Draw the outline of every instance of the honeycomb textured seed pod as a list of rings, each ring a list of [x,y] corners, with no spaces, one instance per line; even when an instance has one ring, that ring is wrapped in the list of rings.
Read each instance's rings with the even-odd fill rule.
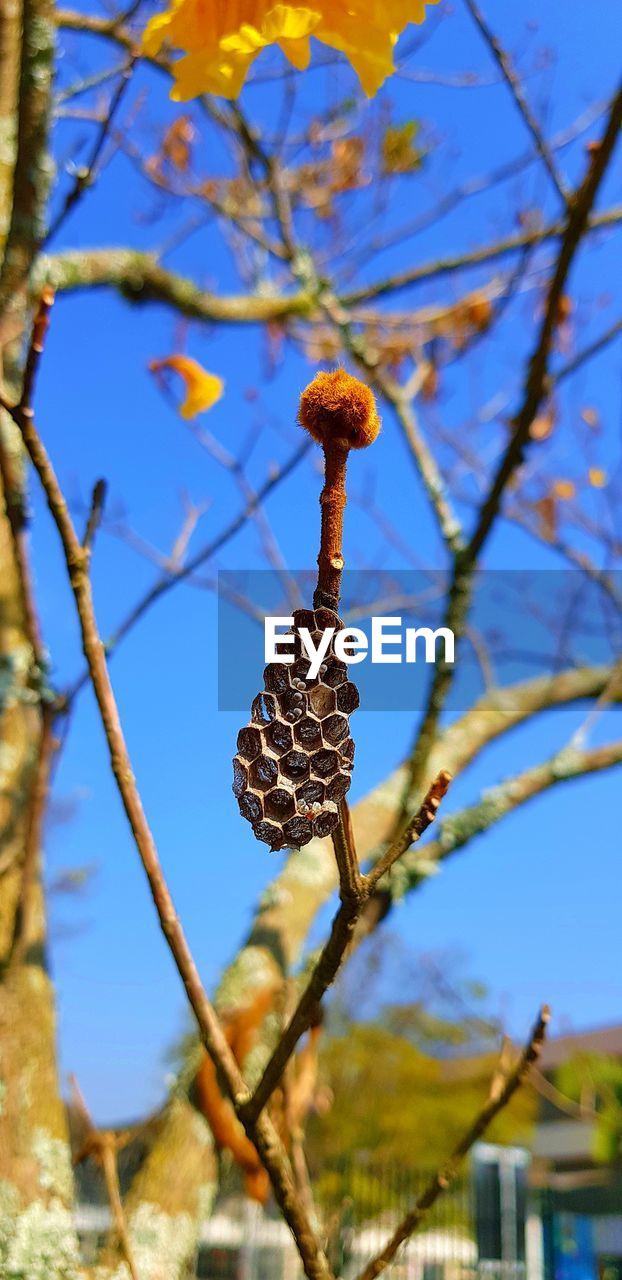
[[[310,663],[303,651],[298,628],[307,628],[317,646],[320,633],[331,626],[337,631],[343,626],[336,614],[327,608],[294,611],[294,661],[290,664],[275,662],[264,668],[264,688],[253,701],[251,721],[238,733],[233,788],[242,816],[251,823],[255,836],[275,850],[286,847],[300,849],[314,837],[327,837],[339,824],[339,804],[350,787],[355,749],[349,726],[349,715],[360,705],[357,688],[348,678],[347,666],[335,656],[331,644],[317,677],[309,678]]]

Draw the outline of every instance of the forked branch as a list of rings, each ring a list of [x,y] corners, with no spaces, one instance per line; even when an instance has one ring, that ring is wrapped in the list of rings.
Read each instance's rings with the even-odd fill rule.
[[[353,940],[357,923],[380,878],[412,844],[417,841],[434,820],[439,804],[449,785],[450,775],[443,771],[432,785],[420,809],[385,857],[369,875],[361,877],[356,895],[344,896],[332,923],[331,932],[296,1008],[283,1032],[253,1096],[242,1108],[243,1117],[252,1121],[261,1113],[280,1081],[299,1040],[312,1024],[323,996],[334,980]]]
[[[360,1273],[358,1280],[375,1280],[392,1261],[400,1247],[417,1229],[440,1196],[454,1180],[462,1162],[474,1145],[483,1135],[493,1120],[507,1105],[525,1080],[531,1067],[537,1060],[540,1054],[550,1016],[549,1008],[544,1005],[539,1014],[528,1041],[515,1067],[502,1077],[497,1070],[493,1079],[488,1099],[470,1126],[454,1148],[445,1164],[435,1173],[412,1209],[398,1226],[383,1249]]]
[[[59,534],[79,620],[83,649],[109,750],[111,767],[139,856],[145,871],[160,924],[195,1015],[204,1047],[220,1073],[229,1097],[237,1111],[248,1096],[247,1087],[227,1041],[221,1024],[204,988],[172,900],[136,783],[107,666],[104,646],[98,630],[88,569],[90,551],[82,545],[51,462],[37,431],[31,406],[22,402],[14,407],[2,402],[18,427],[27,452],[40,480],[49,509]],[[246,1132],[257,1149],[270,1178],[275,1197],[294,1236],[308,1280],[327,1280],[331,1272],[297,1191],[289,1159],[268,1116],[262,1114],[254,1124],[245,1122]]]
[[[120,1250],[132,1280],[140,1280],[133,1253],[126,1216],[122,1200],[118,1172],[118,1151],[129,1142],[130,1130],[119,1133],[111,1130],[100,1130],[95,1126],[75,1076],[71,1075],[70,1082],[74,1103],[83,1127],[82,1143],[72,1159],[75,1167],[90,1158],[102,1170],[111,1212],[118,1238]]]

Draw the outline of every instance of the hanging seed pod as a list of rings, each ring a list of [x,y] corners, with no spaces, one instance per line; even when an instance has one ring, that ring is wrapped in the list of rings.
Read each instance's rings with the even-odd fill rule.
[[[341,823],[340,806],[350,786],[355,746],[349,730],[349,716],[359,705],[358,689],[348,678],[347,667],[329,649],[316,678],[309,678],[310,665],[296,633],[294,663],[272,663],[264,670],[264,688],[253,701],[251,722],[238,733],[233,788],[242,815],[251,823],[255,836],[273,849],[304,847],[314,836],[322,838],[334,833]],[[381,428],[372,391],[342,369],[319,373],[304,391],[300,403],[300,424],[322,447],[325,459],[325,482],[320,499],[321,531],[317,584],[313,610],[300,609],[294,612],[295,632],[307,627],[316,646],[321,633],[331,626],[338,632],[342,625],[337,615],[344,562],[341,546],[348,451],[369,446]]]
[[[242,814],[251,823],[256,837],[274,849],[302,847],[314,837],[327,837],[339,825],[339,803],[350,787],[355,745],[350,735],[349,716],[360,704],[356,687],[348,678],[346,665],[329,652],[316,679],[308,677],[310,663],[301,655],[292,664],[272,663],[264,670],[264,688],[253,701],[251,722],[239,731],[235,758],[233,790]],[[336,615],[327,609],[297,610],[294,614],[294,627],[307,626],[312,633],[331,626],[338,629],[342,626]]]

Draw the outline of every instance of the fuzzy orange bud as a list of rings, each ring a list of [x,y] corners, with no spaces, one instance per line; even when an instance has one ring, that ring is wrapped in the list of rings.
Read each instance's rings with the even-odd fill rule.
[[[301,395],[299,419],[302,426],[319,443],[325,448],[335,445],[345,449],[366,447],[376,439],[381,425],[373,392],[370,388],[340,367],[331,372],[319,372]]]

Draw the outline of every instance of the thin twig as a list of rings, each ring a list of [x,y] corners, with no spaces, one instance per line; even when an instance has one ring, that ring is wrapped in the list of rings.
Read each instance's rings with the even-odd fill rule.
[[[462,527],[447,492],[447,488],[433,454],[420,430],[412,403],[413,396],[397,386],[380,370],[370,370],[370,376],[372,383],[391,406],[415,461],[424,487],[436,517],[440,532],[446,545],[454,555],[462,548]]]
[[[319,1003],[336,976],[353,937],[356,924],[363,902],[353,897],[342,902],[333,920],[329,937],[296,1008],[277,1044],[251,1099],[242,1106],[241,1113],[244,1119],[252,1121],[260,1115],[280,1081],[289,1060],[299,1040],[315,1019]]]
[[[462,528],[447,493],[447,488],[433,454],[419,429],[412,403],[420,384],[421,376],[418,370],[408,386],[400,387],[370,357],[365,341],[352,328],[353,317],[334,295],[325,290],[320,295],[319,304],[338,333],[345,349],[355,362],[363,369],[371,384],[391,406],[403,432],[437,521],[440,532],[449,550],[455,555],[462,549]]]
[[[430,864],[442,864],[480,834],[484,833],[508,814],[538,796],[561,784],[614,768],[622,764],[622,739],[595,748],[583,749],[568,744],[550,758],[511,777],[482,793],[478,800],[445,818],[440,825],[438,836],[426,846],[426,857]],[[406,892],[412,890],[423,878],[416,861],[406,854],[402,862]],[[617,702],[622,701],[622,690],[618,690]]]
[[[488,25],[481,11],[474,0],[463,0],[502,73],[517,107],[534,141],[537,150],[564,205],[568,204],[569,194],[557,170],[551,150],[527,101],[518,76],[513,68],[509,57],[498,38]]]
[[[66,118],[59,109],[66,103],[83,94],[87,93],[124,73],[127,66],[127,60],[110,67],[106,67],[71,84],[64,89],[59,90],[54,99],[54,114],[56,118]],[[96,118],[98,122],[102,122],[103,116],[99,113]]]
[[[548,290],[545,311],[534,351],[529,362],[523,402],[514,418],[511,438],[480,512],[477,526],[470,540],[466,555],[471,563],[475,561],[490,531],[503,493],[516,468],[521,464],[531,425],[548,388],[548,367],[554,336],[559,323],[560,303],[575,255],[588,224],[590,213],[619,136],[622,123],[622,85],[612,102],[605,131],[600,142],[591,154],[588,171],[583,182],[574,195],[569,206],[569,215],[556,266]]]
[[[375,1280],[392,1261],[401,1245],[416,1231],[427,1214],[439,1197],[455,1179],[461,1163],[477,1141],[481,1138],[494,1118],[505,1108],[526,1078],[532,1065],[540,1055],[550,1016],[549,1008],[545,1005],[541,1010],[527,1043],[514,1069],[506,1075],[502,1084],[496,1079],[487,1100],[473,1122],[453,1150],[447,1161],[432,1178],[417,1201],[413,1209],[406,1215],[382,1250],[360,1273],[358,1280]]]
[[[90,508],[82,541],[82,547],[86,550],[92,551],[95,538],[101,523],[107,492],[107,483],[105,479],[101,478],[96,481],[92,491]]]
[[[569,360],[554,372],[551,378],[551,386],[558,385],[574,373],[595,355],[605,348],[613,341],[622,334],[622,317],[620,317],[592,342],[580,350]]]
[[[339,806],[340,823],[333,835],[333,840],[340,881],[340,894],[342,901],[360,898],[363,886],[350,812],[347,800],[343,798]]]
[[[514,156],[489,172],[468,179],[443,194],[438,201],[414,218],[399,226],[389,234],[366,241],[359,236],[355,246],[356,253],[347,257],[356,265],[367,264],[378,251],[384,252],[397,245],[404,245],[405,241],[420,234],[431,226],[437,226],[440,220],[464,201],[481,194],[508,180],[515,180],[518,174],[536,162],[537,157],[531,148],[523,154]],[[595,123],[608,105],[605,100],[590,104],[570,126],[556,134],[551,141],[550,148],[553,152],[568,146]]]
[[[41,844],[43,824],[49,788],[52,758],[56,745],[53,730],[54,711],[51,702],[44,697],[43,689],[46,661],[34,595],[27,543],[27,520],[22,479],[6,446],[0,425],[0,479],[13,549],[24,631],[31,649],[30,681],[39,695],[39,720],[36,730],[36,751],[33,778],[29,794],[18,909],[16,913],[10,956],[10,964],[18,964],[40,940],[38,900]],[[31,406],[40,361],[44,346],[53,298],[52,290],[44,290],[35,316],[23,373],[21,398],[24,405]]]
[[[140,1280],[134,1257],[119,1184],[117,1155],[119,1150],[127,1143],[129,1136],[127,1132],[119,1134],[111,1130],[98,1130],[93,1121],[75,1076],[71,1075],[69,1080],[75,1106],[80,1116],[84,1130],[82,1143],[73,1160],[74,1167],[90,1157],[102,1169],[108,1197],[122,1256],[130,1273],[131,1280]]]
[[[22,383],[20,403],[23,409],[28,409],[32,406],[38,372],[50,321],[50,315],[54,300],[54,291],[48,286],[43,289],[39,301],[33,323],[32,333],[27,355]]]
[[[568,223],[565,219],[558,219],[542,227],[531,228],[478,248],[420,264],[340,296],[341,303],[349,309],[370,301],[460,270],[495,261],[511,253],[520,252],[563,237]],[[616,205],[600,213],[596,213],[588,218],[585,230],[590,232],[622,223],[622,205]]]
[[[236,457],[231,453],[205,428],[190,423],[193,436],[209,454],[213,458],[232,475],[244,502],[248,505],[256,504],[253,514],[266,559],[273,568],[281,583],[292,608],[299,607],[300,597],[296,581],[287,569],[284,558],[267,515],[262,504],[257,502],[257,496],[253,486],[247,476],[242,457]]]
[[[78,168],[72,185],[65,197],[63,204],[49,227],[41,247],[47,245],[55,236],[76,204],[88,188],[92,186],[95,180],[97,166],[115,117],[128,87],[139,54],[132,54],[121,72],[118,84],[113,92],[108,109],[100,125],[92,148],[86,163]]]
[[[474,568],[496,518],[504,492],[520,464],[529,441],[531,425],[549,389],[549,361],[560,316],[560,304],[572,264],[590,220],[590,213],[619,135],[622,121],[622,86],[611,102],[605,129],[600,143],[593,149],[587,174],[572,199],[555,268],[548,289],[543,317],[532,356],[528,365],[522,403],[514,419],[511,437],[479,513],[475,528],[466,547],[455,557],[443,623],[458,639],[463,633],[468,619]],[[419,791],[427,761],[435,739],[440,718],[455,672],[455,665],[442,662],[436,666],[426,706],[418,728],[414,747],[410,757],[402,801],[396,819],[396,831],[401,827],[413,794]]]
[[[417,814],[407,822],[402,832],[381,857],[364,879],[366,890],[370,893],[382,878],[410,847],[418,841],[434,820],[440,804],[447,791],[451,781],[451,775],[446,771],[441,771],[432,784]]]
[[[23,482],[11,454],[7,448],[0,428],[0,476],[18,576],[24,627],[32,652],[33,662],[40,674],[45,664],[45,657],[35,603],[26,538],[27,530],[27,516],[24,495]],[[35,315],[22,378],[21,404],[27,408],[31,406],[40,361],[49,324],[49,317],[54,298],[53,291],[46,288],[42,293]],[[9,406],[3,405],[6,411],[11,412]]]
[[[254,514],[257,508],[295,469],[311,448],[311,442],[305,439],[282,465],[274,469],[255,493],[254,497],[211,541],[207,543],[182,565],[168,568],[136,603],[104,644],[105,653],[110,656],[123,638],[127,635],[155,603],[177,584],[191,577],[199,567],[215,556],[245,525]],[[88,672],[84,671],[66,691],[64,699],[65,705],[69,705],[88,681]]]

